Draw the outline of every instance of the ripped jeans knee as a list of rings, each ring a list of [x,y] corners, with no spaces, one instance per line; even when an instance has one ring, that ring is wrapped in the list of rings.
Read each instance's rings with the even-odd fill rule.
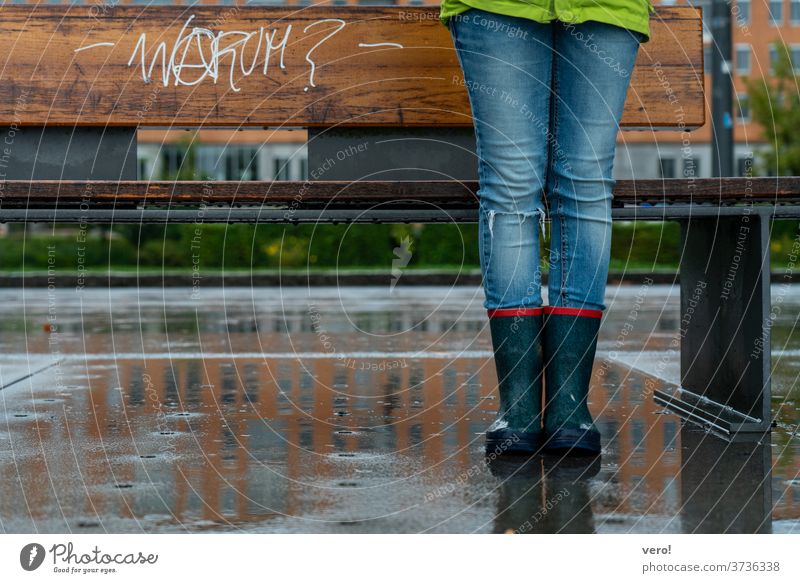
[[[535,208],[531,210],[507,211],[482,207],[480,212],[479,235],[483,280],[486,299],[484,304],[487,309],[538,307],[542,306],[541,289],[540,240],[539,232],[544,232],[546,214],[543,208]]]
[[[542,208],[537,208],[530,211],[508,211],[488,210],[482,209],[481,212],[485,212],[487,216],[488,226],[490,235],[493,235],[493,231],[495,218],[498,214],[505,214],[517,217],[522,222],[529,218],[537,218],[542,232],[542,238],[545,234],[546,211]]]

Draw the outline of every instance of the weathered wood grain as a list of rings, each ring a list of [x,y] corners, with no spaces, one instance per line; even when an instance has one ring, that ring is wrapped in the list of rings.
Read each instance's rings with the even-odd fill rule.
[[[298,10],[291,8],[212,6],[115,6],[99,17],[86,6],[5,5],[0,10],[0,124],[83,126],[329,126],[333,125],[470,126],[469,105],[449,32],[438,20],[438,7],[323,7]],[[704,122],[702,35],[699,11],[690,7],[660,7],[652,20],[652,40],[641,47],[623,120],[624,128],[699,128]],[[403,46],[362,46],[393,42]],[[156,63],[150,75],[149,65],[155,57]]]
[[[225,205],[281,205],[288,209],[316,207],[333,208],[368,207],[389,202],[415,207],[435,205],[469,208],[477,206],[478,182],[473,182],[442,181],[250,181],[246,182],[200,181],[8,181],[0,182],[0,207],[34,208],[44,206],[84,206],[88,208],[106,205],[122,207],[136,205],[202,206]],[[708,203],[723,204],[768,202],[787,203],[800,201],[800,177],[767,177],[763,178],[732,178],[620,180],[616,183],[614,204]]]

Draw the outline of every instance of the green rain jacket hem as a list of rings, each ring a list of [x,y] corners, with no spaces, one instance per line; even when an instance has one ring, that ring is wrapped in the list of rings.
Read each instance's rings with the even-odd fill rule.
[[[599,0],[587,6],[576,6],[577,2],[567,3],[567,8],[556,8],[553,1],[546,7],[518,0],[442,0],[440,7],[440,22],[446,26],[449,18],[472,8],[476,8],[499,14],[530,19],[542,23],[548,23],[557,20],[567,23],[576,24],[591,21],[606,23],[641,33],[644,37],[643,42],[649,41],[650,37],[649,14],[655,10],[651,0],[622,0],[622,6],[630,5],[634,10],[604,7]]]

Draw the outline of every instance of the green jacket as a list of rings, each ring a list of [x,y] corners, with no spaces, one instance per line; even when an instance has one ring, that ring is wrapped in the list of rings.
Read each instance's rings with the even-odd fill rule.
[[[576,24],[588,21],[596,21],[611,24],[642,33],[646,36],[645,42],[650,38],[649,15],[654,10],[652,0],[441,0],[440,13],[440,21],[446,25],[449,18],[473,7],[495,13],[518,17],[527,18],[544,23],[555,20]]]

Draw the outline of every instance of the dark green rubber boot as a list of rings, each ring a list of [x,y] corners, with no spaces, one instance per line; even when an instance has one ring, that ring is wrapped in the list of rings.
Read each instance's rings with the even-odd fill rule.
[[[490,325],[498,383],[500,405],[497,417],[486,433],[486,455],[519,454],[533,454],[541,448],[542,368],[541,335],[543,319],[541,308],[489,310]]]
[[[545,316],[543,340],[543,352],[545,371],[544,449],[549,452],[568,451],[575,454],[595,455],[601,452],[600,434],[595,425],[588,408],[587,401],[602,311],[557,307],[545,308]]]

